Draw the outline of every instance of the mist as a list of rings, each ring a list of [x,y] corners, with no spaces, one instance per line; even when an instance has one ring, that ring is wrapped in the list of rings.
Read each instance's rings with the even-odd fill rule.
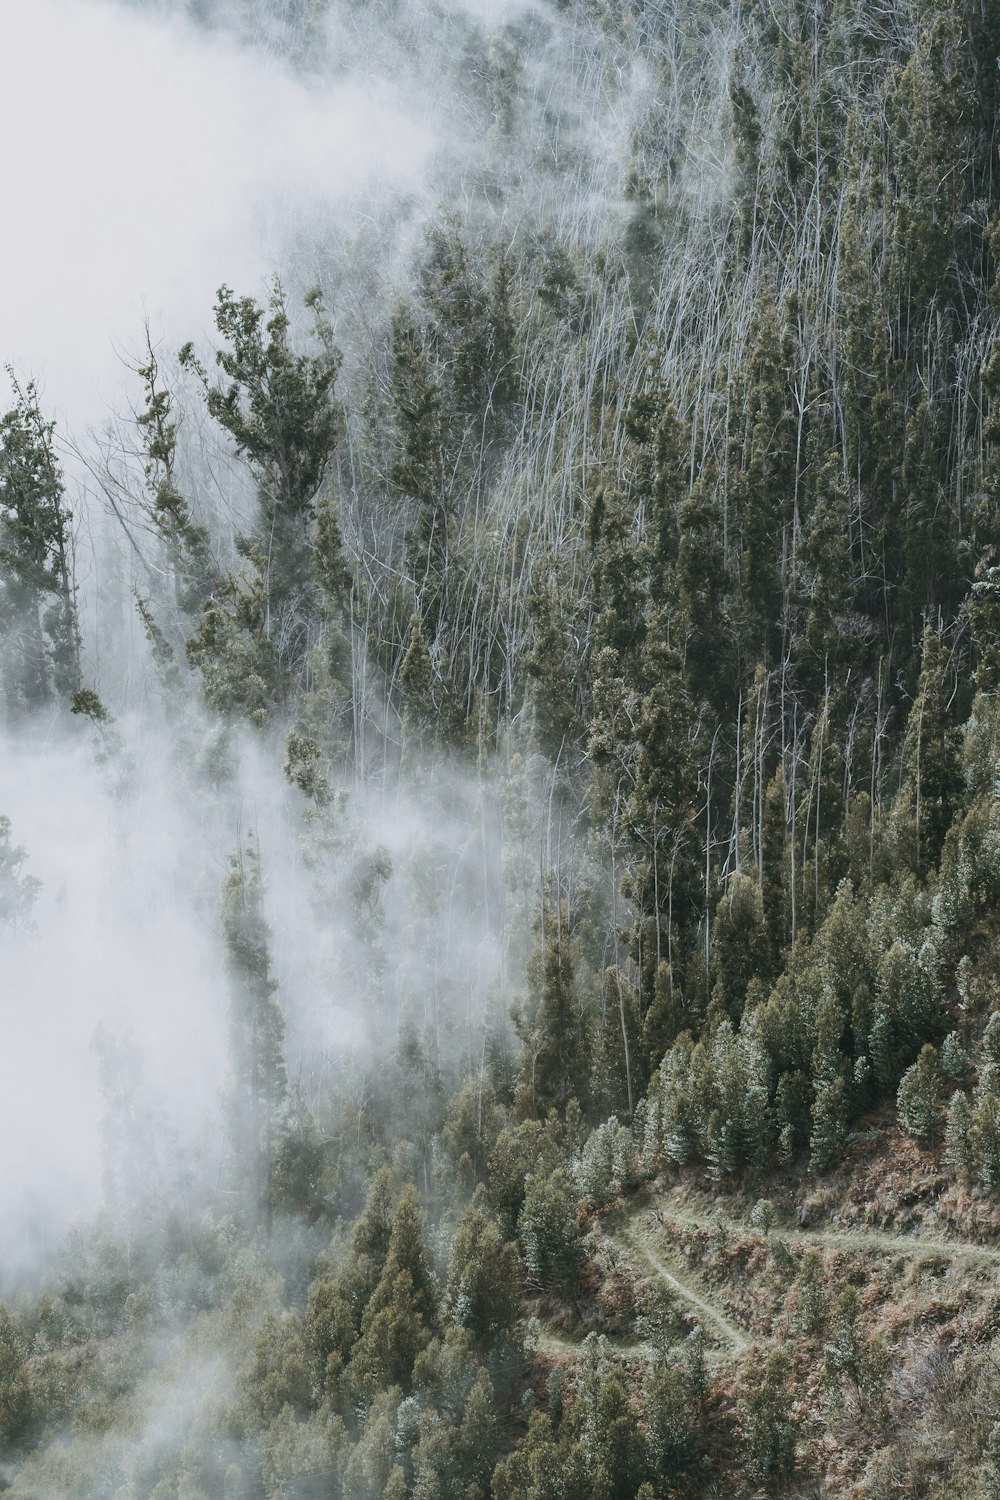
[[[23,1493],[56,1500],[113,1482],[122,1497],[262,1494],[285,1494],[282,1464],[318,1476],[371,1389],[303,1417],[337,1362],[298,1344],[261,1453],[252,1385],[270,1339],[296,1339],[316,1278],[351,1272],[351,1226],[372,1194],[417,1191],[428,1216],[427,1261],[443,1288],[456,1222],[486,1178],[485,1150],[535,1090],[538,1014],[561,994],[603,1072],[599,1108],[632,1108],[628,1020],[603,978],[632,912],[590,820],[581,719],[588,697],[568,686],[590,606],[559,616],[568,587],[589,588],[588,506],[622,461],[628,422],[600,394],[640,380],[648,340],[662,339],[664,369],[677,376],[701,358],[678,336],[684,301],[659,296],[664,246],[704,302],[718,291],[714,237],[731,208],[729,147],[721,140],[730,20],[701,27],[694,6],[616,19],[533,0],[355,0],[294,4],[34,0],[0,16],[0,119],[14,232],[0,243],[0,350],[15,379],[5,452],[24,438],[59,492],[44,566],[13,568],[0,599],[0,800],[32,899],[0,935],[0,1295],[30,1307],[15,1350],[26,1370],[87,1346],[87,1376],[125,1369],[115,1395],[66,1399],[28,1374],[37,1416],[7,1428],[15,1454],[48,1422]],[[508,1351],[491,1366],[501,1402],[511,1403],[526,1357],[519,1313]],[[578,1138],[542,1103],[536,1114],[568,1162]],[[274,493],[312,472],[283,532]],[[240,392],[227,400],[220,372],[239,367]],[[382,1495],[354,1475],[343,1493]],[[583,936],[561,944],[571,910]],[[114,1402],[128,1389],[127,1432]]]
[[[27,145],[11,155],[8,191],[23,229],[0,246],[4,298],[0,342],[19,380],[36,379],[70,476],[86,662],[115,719],[110,731],[38,717],[4,729],[0,800],[40,888],[31,928],[13,936],[5,962],[1,1201],[4,1262],[19,1275],[73,1223],[100,1207],[106,1175],[95,1038],[104,1030],[135,1049],[166,1192],[170,1158],[201,1143],[205,1181],[221,1170],[220,1133],[227,1073],[227,1001],[218,896],[231,853],[250,838],[261,851],[277,981],[288,1028],[289,1070],[309,1097],[391,1017],[447,1033],[449,1054],[473,1066],[504,967],[497,787],[444,764],[402,800],[392,781],[349,791],[350,840],[363,851],[385,848],[393,873],[382,896],[376,945],[390,955],[374,1001],[357,976],[372,954],[341,901],[302,861],[302,803],[281,774],[281,741],[230,740],[224,783],[190,752],[213,728],[198,714],[181,725],[163,711],[131,593],[149,581],[87,472],[102,465],[133,408],[145,326],[166,365],[185,338],[209,342],[210,308],[220,282],[254,292],[278,273],[295,287],[329,283],[349,371],[409,278],[406,263],[442,193],[476,194],[490,158],[506,151],[467,102],[462,49],[485,46],[490,27],[534,26],[540,46],[531,81],[545,109],[564,91],[551,21],[521,3],[470,3],[399,11],[342,6],[322,14],[304,62],[301,33],[284,17],[239,6],[129,5],[92,0],[41,0],[0,20],[0,129]],[[180,453],[194,491],[225,476],[237,525],[247,495],[226,451],[188,413]],[[507,209],[480,203],[486,221],[524,211],[525,181],[514,155],[507,163]],[[608,171],[608,116],[602,120],[584,100],[597,177]],[[534,104],[515,125],[532,152]],[[360,307],[358,278],[367,279],[368,309]],[[117,471],[140,485],[134,460]],[[369,712],[383,718],[380,689]]]
[[[7,164],[12,228],[0,251],[0,273],[7,288],[0,328],[5,360],[42,383],[48,404],[78,433],[105,420],[122,400],[122,357],[138,345],[144,318],[173,346],[204,331],[217,286],[256,287],[282,266],[291,246],[311,223],[360,195],[400,189],[419,197],[435,137],[430,119],[383,80],[332,67],[330,74],[299,77],[280,54],[238,39],[225,27],[197,27],[182,6],[139,8],[93,0],[40,0],[29,6],[8,6],[0,20],[0,125],[5,139],[20,143]]]

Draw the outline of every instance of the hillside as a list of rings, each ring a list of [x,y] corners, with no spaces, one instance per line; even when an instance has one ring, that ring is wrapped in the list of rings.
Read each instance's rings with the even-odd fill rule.
[[[94,25],[218,78],[218,108],[250,78],[275,110],[244,143],[287,193],[254,209],[288,223],[275,273],[234,289],[220,238],[216,302],[185,342],[134,324],[113,416],[79,430],[20,366],[0,429],[0,1038],[12,1063],[0,1123],[0,1482],[16,1500],[676,1500],[717,1495],[987,1500],[1000,1494],[1000,515],[1000,9],[968,0],[631,1],[299,0],[267,4],[71,0]]]

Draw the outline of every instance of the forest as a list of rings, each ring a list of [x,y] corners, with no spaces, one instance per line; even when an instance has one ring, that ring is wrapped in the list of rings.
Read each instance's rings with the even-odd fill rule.
[[[313,91],[346,76],[389,80],[439,123],[418,180],[359,188],[349,211],[317,214],[257,284],[219,287],[187,343],[135,325],[115,414],[85,434],[48,407],[43,380],[12,364],[0,422],[0,1055],[7,1051],[0,1173],[0,1488],[17,1500],[744,1500],[759,1496],[999,1500],[1000,1457],[1000,7],[991,0],[230,0],[112,0],[133,26],[163,26],[258,57]]]

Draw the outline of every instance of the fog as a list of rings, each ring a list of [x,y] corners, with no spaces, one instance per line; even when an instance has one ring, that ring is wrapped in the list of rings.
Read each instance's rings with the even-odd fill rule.
[[[173,382],[173,354],[189,337],[210,348],[212,302],[221,283],[260,296],[275,273],[296,293],[321,282],[344,353],[343,400],[363,406],[367,366],[432,215],[457,204],[473,228],[570,222],[584,238],[619,209],[622,163],[636,114],[650,107],[647,72],[624,55],[607,74],[596,33],[522,0],[315,6],[35,0],[0,12],[0,131],[9,143],[5,186],[12,231],[0,240],[0,352],[21,381],[36,378],[69,477],[86,674],[113,715],[105,730],[61,716],[7,726],[0,742],[0,804],[41,888],[32,929],[11,937],[3,958],[4,1084],[0,1096],[0,1252],[16,1273],[102,1201],[101,1102],[94,1039],[100,1027],[134,1049],[142,1107],[156,1123],[153,1179],[197,1140],[206,1181],[221,1170],[220,1130],[227,1069],[227,1002],[219,898],[230,854],[249,839],[259,844],[291,1076],[308,1096],[399,1016],[433,1030],[437,1045],[472,1067],[482,1047],[482,1015],[512,977],[506,973],[498,786],[447,763],[401,800],[395,773],[354,777],[342,837],[351,852],[339,874],[303,860],[304,803],[282,774],[282,735],[228,735],[222,781],[209,763],[218,728],[197,707],[197,679],[189,676],[181,718],[161,704],[132,595],[148,588],[149,568],[106,505],[109,474],[127,514],[142,486],[141,462],[128,453],[145,325]],[[197,394],[182,382],[180,463],[197,510],[227,546],[249,499],[230,447],[206,425]],[[376,911],[352,910],[352,871],[384,847],[392,872]],[[388,725],[375,678],[366,712]]]
[[[32,929],[5,938],[2,1005],[4,1086],[0,1092],[0,1214],[4,1259],[22,1269],[25,1257],[48,1247],[73,1218],[93,1212],[101,1200],[100,1103],[93,1041],[99,1025],[133,1040],[151,1075],[151,1106],[169,1107],[172,1121],[188,1134],[199,1120],[215,1118],[225,1052],[225,1009],[219,1002],[222,977],[213,903],[206,906],[190,819],[163,764],[143,766],[125,799],[115,788],[85,735],[72,744],[45,739],[40,725],[35,734],[4,738],[0,758],[0,807],[10,810],[16,840],[30,852],[25,871],[42,881]]]
[[[150,1182],[166,1179],[197,1140],[205,1181],[221,1171],[221,1120],[227,1069],[227,1003],[218,903],[230,853],[250,839],[260,847],[276,977],[287,1026],[289,1074],[308,1096],[365,1040],[401,1015],[426,1028],[471,1067],[482,1045],[481,1021],[503,974],[497,790],[450,767],[401,803],[393,786],[354,787],[347,816],[353,860],[385,847],[394,873],[365,932],[349,909],[350,872],[334,877],[302,862],[303,801],[281,774],[281,738],[230,737],[222,783],[199,758],[216,731],[191,708],[182,723],[162,711],[131,597],[146,575],[86,471],[99,473],[137,396],[133,367],[146,323],[164,360],[190,336],[205,346],[218,285],[258,292],[276,272],[295,286],[331,282],[348,364],[407,277],[404,253],[446,189],[469,201],[488,155],[499,151],[517,215],[518,153],[489,137],[462,49],[485,46],[488,29],[532,17],[532,6],[470,0],[448,7],[331,7],[304,40],[279,8],[36,0],[0,14],[0,132],[20,147],[8,155],[6,190],[15,230],[0,242],[0,349],[19,379],[37,378],[46,415],[54,415],[71,489],[87,673],[112,710],[113,726],[100,730],[60,716],[6,727],[0,745],[0,805],[40,887],[33,928],[10,936],[2,959],[3,1080],[0,1101],[0,1254],[14,1278],[102,1202],[102,1106],[94,1041],[100,1029],[134,1050],[137,1097],[154,1126]],[[573,82],[553,66],[551,22],[540,29],[523,160],[566,122],[549,107]],[[194,486],[231,454],[198,427],[187,431],[182,454]],[[621,120],[597,117],[585,100],[599,177]]]
[[[315,215],[364,191],[400,186],[418,194],[433,141],[432,128],[382,79],[351,76],[301,78],[265,48],[237,44],[226,30],[195,27],[180,6],[138,10],[97,0],[33,0],[30,5],[5,5],[0,16],[0,133],[18,148],[9,150],[4,177],[9,229],[0,245],[0,341],[4,360],[43,385],[47,404],[78,432],[105,419],[120,401],[123,376],[120,352],[135,347],[144,316],[171,346],[204,332],[217,286],[258,287]]]

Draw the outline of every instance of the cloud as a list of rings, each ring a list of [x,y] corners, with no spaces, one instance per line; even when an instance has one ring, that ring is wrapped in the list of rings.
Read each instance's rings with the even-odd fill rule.
[[[44,381],[47,402],[78,426],[104,418],[122,372],[114,344],[133,349],[145,311],[172,342],[180,342],[206,327],[215,290],[223,280],[242,290],[255,288],[311,214],[381,183],[399,187],[417,183],[432,143],[429,130],[383,85],[354,77],[335,82],[301,81],[265,56],[182,22],[93,0],[32,0],[32,4],[0,6],[0,131],[5,142],[6,233],[0,240],[0,358]]]

